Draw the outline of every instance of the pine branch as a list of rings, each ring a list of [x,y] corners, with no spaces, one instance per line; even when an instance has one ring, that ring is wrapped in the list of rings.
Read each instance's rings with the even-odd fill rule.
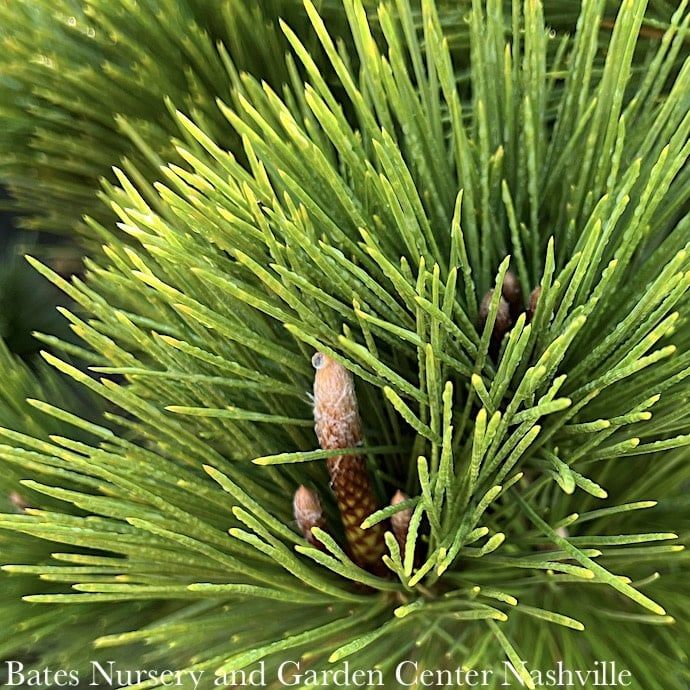
[[[575,36],[556,52],[539,3],[475,3],[468,18],[470,73],[461,80],[442,2],[384,4],[374,18],[359,0],[341,3],[352,38],[340,48],[321,13],[307,0],[306,13],[320,48],[282,24],[298,70],[282,90],[243,73],[212,119],[184,99],[174,117],[178,133],[161,184],[138,158],[116,172],[101,194],[119,220],[116,233],[103,215],[88,222],[106,246],[87,261],[88,277],[68,282],[37,262],[32,262],[76,303],[63,313],[81,340],[81,363],[46,352],[47,363],[109,407],[102,420],[83,421],[47,394],[37,408],[76,429],[46,436],[10,421],[1,456],[51,502],[28,514],[1,516],[9,539],[35,538],[65,544],[65,553],[46,563],[27,553],[23,577],[36,574],[74,588],[28,595],[49,607],[77,602],[98,609],[110,602],[161,606],[158,620],[125,633],[106,631],[96,642],[102,648],[150,641],[162,661],[168,643],[185,652],[176,663],[223,673],[265,660],[271,674],[287,652],[319,671],[347,656],[358,669],[380,665],[389,678],[397,661],[412,656],[428,668],[455,661],[488,668],[525,659],[530,667],[550,666],[555,652],[573,668],[603,657],[621,658],[643,688],[662,688],[687,675],[683,646],[689,632],[683,613],[690,597],[684,572],[688,522],[688,294],[690,267],[687,245],[690,62],[682,62],[689,16],[684,3],[664,29],[639,0],[624,4],[611,30],[602,2],[584,2]],[[313,351],[342,366],[356,382],[364,435],[336,446],[337,452],[362,444],[380,506],[401,489],[411,498],[368,515],[361,531],[387,529],[387,520],[410,510],[406,536],[385,534],[387,578],[377,577],[348,555],[312,422]],[[292,496],[301,484],[320,489],[324,527],[310,526],[316,545],[294,524]],[[640,76],[641,31],[650,25],[664,30]],[[244,166],[218,132],[231,127],[242,145]],[[596,52],[603,33],[608,42],[603,63]]]

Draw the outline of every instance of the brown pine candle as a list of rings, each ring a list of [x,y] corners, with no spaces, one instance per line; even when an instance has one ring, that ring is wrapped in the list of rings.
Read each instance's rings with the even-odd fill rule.
[[[412,511],[409,507],[393,514],[390,521],[393,533],[402,551],[404,550],[408,535],[410,522],[412,515]],[[400,490],[398,490],[391,499],[390,505],[395,506],[409,499],[409,496]]]
[[[358,455],[338,455],[327,459],[326,464],[340,513],[351,558],[359,566],[378,574],[384,574],[386,570],[381,558],[385,551],[384,528],[380,523],[364,531],[360,524],[378,508],[364,457]],[[361,444],[363,439],[361,423],[352,375],[343,366],[321,353],[316,353],[311,361],[316,371],[314,385],[314,407],[315,429],[321,448],[329,450],[355,447]]]
[[[321,544],[311,531],[315,527],[325,529],[326,523],[321,504],[318,494],[304,485],[300,485],[294,494],[293,503],[293,510],[295,519],[298,527],[307,541],[312,545],[321,548]]]

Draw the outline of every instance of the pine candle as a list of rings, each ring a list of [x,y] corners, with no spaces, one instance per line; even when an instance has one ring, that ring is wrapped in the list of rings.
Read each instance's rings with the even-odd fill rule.
[[[367,470],[365,458],[361,455],[336,455],[325,460],[341,517],[351,557],[360,566],[378,574],[384,574],[386,569],[381,559],[385,550],[384,529],[380,523],[365,530],[360,527],[361,523],[377,509],[377,503]],[[314,407],[315,429],[321,449],[353,448],[361,445],[363,439],[362,428],[352,375],[340,364],[320,352],[314,355],[312,363],[316,371],[314,383]]]

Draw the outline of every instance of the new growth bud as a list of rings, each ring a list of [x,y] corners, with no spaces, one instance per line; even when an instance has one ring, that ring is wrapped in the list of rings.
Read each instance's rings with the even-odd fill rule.
[[[312,528],[317,527],[324,530],[326,524],[320,500],[318,494],[304,485],[300,485],[294,494],[293,503],[293,510],[295,519],[298,527],[304,537],[311,545],[321,547],[320,543],[312,533]]]
[[[393,533],[401,549],[404,549],[407,539],[412,512],[411,508],[406,508],[395,513],[391,517],[391,525]],[[390,505],[395,506],[405,501],[410,497],[399,489],[391,499]]]
[[[340,513],[351,558],[361,567],[378,574],[384,574],[386,570],[382,560],[385,547],[383,526],[379,523],[364,531],[360,526],[364,519],[377,510],[377,503],[363,456],[358,454],[347,454],[327,458],[326,464]],[[362,428],[352,375],[343,366],[319,351],[313,356],[312,363],[316,371],[314,385],[314,407],[315,429],[321,448],[329,450],[355,447],[362,444]]]

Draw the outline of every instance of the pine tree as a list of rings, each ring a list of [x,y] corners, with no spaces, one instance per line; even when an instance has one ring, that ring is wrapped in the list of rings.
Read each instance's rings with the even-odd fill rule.
[[[37,665],[121,658],[131,665],[204,671],[201,687],[213,687],[215,677],[265,662],[269,679],[287,658],[319,673],[347,660],[353,669],[379,668],[392,688],[396,663],[411,658],[422,668],[494,668],[497,688],[507,659],[534,688],[529,669],[591,668],[595,660],[616,660],[641,690],[686,687],[690,594],[685,551],[690,520],[688,451],[690,146],[688,6],[626,0],[615,15],[603,0],[570,3],[441,1],[268,3],[260,20],[243,4],[176,0],[177,14],[156,12],[156,2],[59,1],[4,4],[6,63],[2,103],[8,124],[0,148],[17,147],[1,169],[33,226],[72,232],[84,212],[85,275],[68,281],[34,258],[30,264],[63,291],[70,304],[61,310],[81,344],[44,333],[46,366],[34,373],[2,349],[1,490],[12,504],[0,520],[6,577],[0,604],[9,632],[0,656],[34,653]],[[313,427],[321,390],[313,381],[325,362],[337,368],[346,408],[333,407],[334,436]],[[384,540],[373,565],[356,545],[355,529]]]

